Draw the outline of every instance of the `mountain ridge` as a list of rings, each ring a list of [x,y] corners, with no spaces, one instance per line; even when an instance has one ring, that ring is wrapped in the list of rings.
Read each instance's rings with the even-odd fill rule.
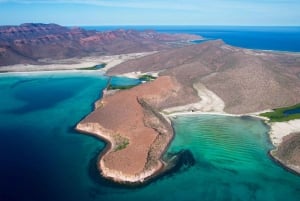
[[[56,24],[28,23],[17,26],[0,26],[0,66],[24,63],[33,64],[42,64],[41,59],[63,59],[75,57],[80,57],[94,55],[106,55],[130,53],[152,51],[156,51],[186,44],[191,40],[195,40],[201,38],[200,36],[185,34],[164,34],[149,30],[145,31],[125,30],[120,29],[114,31],[100,32],[91,30],[87,30],[77,27],[70,28],[61,26]]]

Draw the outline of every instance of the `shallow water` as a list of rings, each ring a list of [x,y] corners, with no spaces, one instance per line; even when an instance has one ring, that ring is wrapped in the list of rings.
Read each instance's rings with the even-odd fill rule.
[[[140,84],[142,82],[138,79],[134,79],[125,77],[114,76],[112,77],[111,77],[110,81],[110,85],[115,86],[132,86]]]
[[[169,151],[176,151],[180,149],[190,149],[196,159],[196,165],[180,175],[187,183],[183,185],[186,186],[185,194],[190,196],[189,200],[193,200],[197,194],[204,200],[300,200],[300,177],[299,177],[288,172],[273,162],[267,155],[268,150],[272,148],[266,133],[268,128],[259,120],[248,117],[241,118],[237,117],[206,115],[193,115],[195,116],[178,117],[175,121],[175,128],[177,135]]]
[[[176,152],[183,149],[191,150],[196,162],[192,167],[182,167],[179,171],[165,176],[141,188],[126,188],[114,185],[104,180],[100,177],[95,165],[98,153],[104,148],[104,143],[90,136],[77,133],[73,129],[76,123],[91,111],[93,102],[101,96],[101,91],[107,84],[109,78],[94,74],[61,74],[46,73],[44,74],[14,75],[0,75],[0,200],[31,200],[62,201],[123,200],[239,200],[300,200],[300,177],[286,171],[276,164],[267,156],[267,152],[271,147],[266,134],[267,129],[261,121],[255,119],[207,115],[199,116],[179,117],[174,121],[176,136],[170,147],[169,152]]]

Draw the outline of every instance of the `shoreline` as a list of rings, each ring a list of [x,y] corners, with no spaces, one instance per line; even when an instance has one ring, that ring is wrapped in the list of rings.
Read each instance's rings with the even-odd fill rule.
[[[124,175],[114,172],[109,172],[112,171],[105,167],[105,165],[102,160],[103,156],[113,150],[113,140],[103,134],[91,131],[87,131],[90,130],[83,127],[85,126],[79,123],[73,128],[78,132],[82,134],[89,135],[98,139],[105,142],[105,147],[100,152],[97,157],[97,168],[100,173],[102,177],[110,181],[116,182],[117,184],[135,187],[147,185],[148,183],[167,172],[171,170],[174,166],[174,164],[168,164],[168,162],[163,159],[163,157],[167,151],[171,144],[175,136],[175,134],[172,120],[164,115],[162,115],[165,119],[165,120],[169,122],[172,128],[173,132],[164,149],[159,157],[158,164],[156,168],[149,171],[145,171],[141,178],[137,176],[137,178],[133,178],[133,180],[129,180],[130,176]],[[101,101],[102,97],[101,99],[96,101]],[[94,107],[94,110],[98,108]]]
[[[42,64],[18,64],[6,66],[0,66],[0,73],[11,73],[13,72],[18,73],[39,72],[64,71],[73,70],[97,72],[102,72],[104,73],[111,68],[119,64],[129,60],[139,58],[156,53],[155,50],[151,52],[132,53],[128,54],[111,55],[101,56],[94,56],[78,58],[73,58],[57,60],[41,60]],[[95,66],[100,64],[106,64],[105,68],[101,68],[96,70],[83,69]]]
[[[295,169],[294,167],[291,167],[281,160],[275,156],[274,157],[274,153],[271,153],[275,151],[275,149],[272,150],[271,149],[268,153],[268,154],[272,161],[273,161],[281,167],[287,171],[298,176],[300,176],[300,169],[296,170]]]
[[[225,105],[224,101],[212,91],[208,89],[205,85],[201,83],[193,84],[193,87],[197,92],[200,101],[196,103],[170,108],[166,108],[159,112],[169,123],[173,128],[172,123],[172,119],[182,115],[219,115],[240,117],[244,116],[248,116],[261,119],[266,124],[270,127],[268,134],[268,138],[275,148],[268,152],[272,159],[279,161],[272,155],[272,151],[276,150],[278,145],[274,139],[278,138],[282,139],[284,137],[280,134],[287,131],[284,129],[276,133],[272,132],[272,128],[274,128],[274,125],[270,123],[268,118],[258,115],[271,110],[267,110],[251,113],[235,114],[231,114],[224,111]],[[171,138],[168,142],[164,150],[160,156],[159,164],[155,170],[151,170],[146,173],[142,178],[140,177],[137,179],[133,180],[119,173],[115,173],[109,174],[110,170],[106,170],[103,174],[103,169],[105,170],[103,162],[101,164],[101,156],[99,156],[98,164],[97,166],[100,171],[102,170],[102,175],[106,178],[121,183],[131,184],[133,183],[138,184],[147,183],[147,181],[163,173],[167,165],[162,159],[163,156],[172,142],[176,134],[173,134]],[[126,77],[136,78],[140,76],[142,72],[132,72],[130,73],[122,74],[122,76],[128,76]],[[293,170],[294,169],[289,168],[287,164],[280,162],[279,164],[285,168]],[[158,76],[158,72],[149,72],[145,74],[149,74]],[[118,177],[118,179],[115,178]]]
[[[114,150],[114,146],[113,142],[114,140],[109,137],[102,132],[93,131],[89,130],[90,126],[83,124],[78,123],[75,127],[75,130],[80,133],[92,136],[105,142],[105,146],[103,150],[98,154],[97,159],[97,168],[103,178],[107,179],[108,181],[112,181],[121,184],[125,184],[131,186],[139,186],[148,184],[148,183],[172,169],[174,166],[168,164],[168,162],[163,159],[163,157],[167,151],[173,140],[175,136],[174,128],[171,119],[160,113],[161,116],[169,123],[172,128],[173,132],[171,133],[170,138],[165,146],[159,157],[158,164],[153,168],[149,170],[144,171],[139,175],[132,176],[130,175],[124,175],[119,172],[115,172],[105,167],[105,164],[102,159],[104,155]],[[103,94],[103,97],[99,99],[95,102],[93,111],[99,107],[95,105],[97,102],[101,102],[105,96]],[[100,125],[97,126],[101,127]],[[96,126],[91,126],[94,127]]]
[[[105,114],[105,110],[112,114],[112,107],[115,108],[114,101],[117,96],[106,96],[95,102],[103,101],[98,108],[97,105],[92,112],[75,126],[77,131],[90,134],[104,140],[108,144],[103,152],[101,152],[98,158],[97,165],[98,169],[104,178],[111,180],[120,184],[133,185],[139,185],[144,184],[162,174],[169,169],[170,166],[163,160],[163,157],[174,137],[174,132],[169,120],[159,113],[153,106],[146,102],[149,92],[144,92],[152,88],[154,84],[157,88],[160,82],[155,82],[158,84],[151,83],[140,85],[140,89],[135,90],[120,91],[116,95],[124,98],[125,92],[131,94],[129,101],[132,102],[136,94],[138,97],[137,102],[132,106],[127,105],[125,110],[129,109],[131,111],[138,105],[139,109],[134,112],[134,117],[136,112],[141,111],[143,112],[137,117],[141,123],[135,123],[135,117],[131,120],[132,116],[127,116],[125,111],[125,113],[121,115],[117,112],[113,111],[118,115],[113,117],[116,122],[125,115],[127,119],[130,119],[129,125],[124,122],[123,123],[124,128],[121,129],[122,125],[118,128],[114,127],[114,122],[110,125],[104,123],[109,117],[101,115],[105,120],[99,120],[100,114]],[[137,158],[141,157],[141,161],[137,163],[143,166],[130,165],[125,167],[121,165],[125,161],[121,162],[114,157],[123,157],[125,153],[132,156],[128,160],[129,164],[131,160],[138,160]],[[129,139],[129,145],[119,151],[117,138],[115,138],[116,133],[120,133],[121,137]],[[134,156],[132,150],[138,149],[142,148],[141,153],[147,153],[144,155]],[[169,90],[163,90],[155,93],[154,97],[164,97],[164,94]],[[173,83],[169,77],[161,77],[159,81]],[[137,125],[137,131],[132,130],[132,123]],[[126,128],[129,127],[131,134],[126,134]],[[148,135],[148,137],[139,135],[144,132]],[[132,138],[132,136],[138,135],[139,137]],[[114,103],[109,104],[110,100]],[[116,164],[118,168],[114,168]],[[121,106],[121,111],[124,111]],[[137,168],[142,166],[142,169]],[[136,144],[138,143],[145,143],[143,144]]]
[[[270,130],[269,135],[274,146],[277,147],[283,142],[283,138],[287,136],[292,133],[300,132],[300,119],[294,119],[296,120],[292,120],[283,122],[268,122],[266,123],[270,126]]]
[[[169,108],[163,111],[164,115],[170,118],[170,119],[175,118],[178,116],[201,115],[218,115],[240,117],[247,116],[260,119],[268,126],[269,126],[268,137],[271,143],[274,147],[273,149],[269,150],[268,154],[271,158],[271,159],[284,168],[289,171],[300,175],[300,166],[298,166],[285,162],[274,154],[278,149],[279,146],[284,143],[284,137],[288,136],[294,133],[300,132],[300,119],[291,120],[286,122],[270,122],[269,118],[261,116],[259,114],[271,111],[273,110],[269,109],[262,111],[250,113],[236,114],[231,114],[224,111],[225,105],[224,101],[213,92],[207,89],[205,86],[197,87],[194,86],[198,93],[198,96],[202,99],[198,103],[182,106],[171,108],[171,113]],[[202,97],[206,95],[208,97]]]
[[[130,175],[126,175],[119,172],[112,172],[107,168],[105,166],[104,162],[102,161],[102,157],[106,154],[112,151],[113,151],[114,146],[113,145],[113,140],[106,136],[97,132],[87,131],[88,129],[80,126],[85,126],[80,124],[76,124],[75,130],[83,134],[89,135],[97,138],[105,142],[105,146],[103,150],[98,154],[97,161],[97,168],[102,176],[106,179],[122,184],[138,185],[148,181],[153,178],[163,173],[165,168],[165,165],[162,161],[161,163],[157,169],[152,172],[153,171],[143,172],[145,173],[142,178],[142,179],[137,176],[131,177]]]
[[[276,153],[279,152],[281,146],[289,145],[290,142],[289,142],[285,139],[291,136],[295,135],[299,136],[300,130],[300,119],[295,119],[290,121],[282,122],[265,122],[270,126],[269,135],[270,139],[274,147],[274,149],[270,150],[269,153],[270,157],[278,164],[280,164],[284,168],[289,171],[299,176],[300,176],[300,165],[293,164],[293,163],[281,156]]]
[[[109,150],[105,149],[98,158],[97,165],[98,168],[102,174],[103,177],[121,184],[134,185],[139,185],[147,183],[152,179],[164,173],[167,169],[168,164],[162,159],[164,154],[166,153],[175,136],[172,119],[177,116],[186,115],[206,115],[204,114],[213,115],[235,116],[238,117],[247,116],[260,119],[270,126],[270,131],[269,129],[268,135],[270,142],[274,145],[274,149],[269,151],[269,155],[273,158],[271,153],[276,147],[274,141],[271,137],[271,131],[272,127],[268,122],[268,118],[260,116],[258,115],[266,111],[262,111],[253,113],[241,114],[232,114],[224,112],[225,104],[217,95],[210,91],[203,85],[203,87],[200,83],[196,89],[201,100],[199,103],[191,104],[177,107],[181,109],[179,111],[173,110],[170,112],[164,112],[169,110],[167,109],[159,112],[171,126],[173,130],[173,134],[165,146],[163,151],[159,157],[158,164],[153,168],[149,170],[138,175],[132,176],[125,175],[119,172],[115,172],[106,167],[102,159],[103,155],[109,153],[112,149],[111,145]],[[190,109],[192,105],[196,105],[197,107],[195,111]],[[287,165],[283,163],[278,163],[288,169],[290,168]],[[107,138],[105,141],[111,144]],[[100,135],[100,138],[105,138],[102,136]]]

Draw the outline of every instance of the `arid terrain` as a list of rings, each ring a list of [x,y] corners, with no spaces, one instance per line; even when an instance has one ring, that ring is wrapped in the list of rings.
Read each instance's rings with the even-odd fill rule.
[[[257,51],[233,47],[226,44],[222,40],[217,40],[170,50],[164,51],[120,64],[108,71],[108,75],[113,75],[139,71],[144,73],[151,72],[159,72],[159,75],[169,75],[175,78],[184,88],[185,92],[181,98],[185,104],[198,100],[196,91],[193,86],[198,83],[204,84],[208,89],[212,91],[225,102],[225,111],[229,113],[238,114],[254,112],[296,104],[300,102],[300,55],[296,53],[280,53],[261,51]],[[168,103],[170,107],[175,105]]]
[[[121,91],[113,95],[105,96],[97,106],[98,108],[78,124],[76,128],[80,131],[92,133],[110,142],[110,149],[104,154],[99,163],[99,167],[102,171],[103,176],[107,177],[119,182],[140,182],[149,177],[157,171],[163,168],[164,165],[160,158],[173,136],[173,131],[171,126],[167,119],[158,112],[168,99],[177,99],[178,93],[181,89],[179,84],[173,78],[166,76],[162,76],[152,82],[146,83],[128,90]]]
[[[145,52],[166,49],[177,46],[186,45],[188,41],[200,39],[201,37],[195,35],[179,34],[162,34],[150,30],[146,31],[122,30],[118,30],[105,32],[89,31],[77,27],[71,28],[65,27],[55,24],[48,24],[29,23],[18,26],[0,26],[0,66],[16,64],[48,64],[53,59],[63,59],[77,57],[94,56],[113,55],[129,53]]]
[[[300,102],[300,55],[297,53],[286,53],[259,51],[244,49],[230,46],[219,40],[165,51],[122,63],[113,68],[108,71],[108,75],[124,74],[132,72],[151,73],[156,72],[160,75],[165,75],[172,76],[181,85],[182,93],[178,93],[179,100],[174,101],[170,100],[165,103],[163,112],[167,113],[172,112],[213,112],[242,115],[252,113],[258,113],[262,111],[296,104]],[[280,140],[285,136],[293,132],[299,131],[299,127],[287,122],[275,132],[275,135],[271,134],[271,139],[274,145],[279,146],[279,150],[271,153],[277,153],[274,157],[283,163],[288,162],[287,166],[299,172],[300,160],[295,156],[299,155],[299,151],[298,134],[289,140]],[[281,143],[276,143],[279,139]],[[292,160],[287,160],[287,158],[292,158]]]

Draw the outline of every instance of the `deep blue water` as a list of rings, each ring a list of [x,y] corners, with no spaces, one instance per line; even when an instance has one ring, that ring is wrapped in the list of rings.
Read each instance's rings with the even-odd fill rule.
[[[284,114],[288,115],[295,114],[299,114],[300,112],[300,108],[295,108],[297,109],[293,109],[285,111]]]
[[[90,30],[106,31],[120,29],[151,30],[155,30],[160,32],[173,33],[187,33],[200,35],[208,39],[222,39],[227,43],[231,45],[241,47],[253,49],[268,50],[287,51],[300,52],[300,27],[243,27],[221,26],[91,26],[83,26],[83,28]]]

